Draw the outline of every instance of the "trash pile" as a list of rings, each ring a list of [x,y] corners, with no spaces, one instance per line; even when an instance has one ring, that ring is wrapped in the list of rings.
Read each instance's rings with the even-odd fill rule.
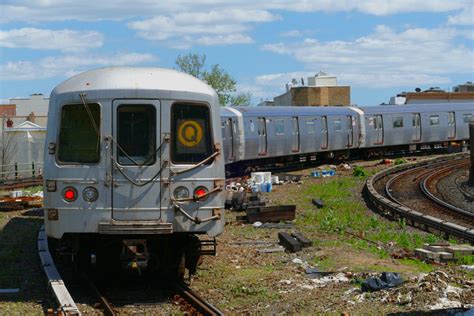
[[[419,310],[425,309],[434,310],[453,308],[474,308],[474,279],[468,280],[461,276],[450,276],[446,273],[442,271],[436,271],[427,274],[423,274],[417,277],[414,277],[406,281],[403,286],[397,286],[393,288],[383,289],[379,291],[363,292],[356,288],[348,291],[346,297],[352,294],[356,294],[347,301],[351,304],[366,301],[379,301],[397,304],[415,308]]]

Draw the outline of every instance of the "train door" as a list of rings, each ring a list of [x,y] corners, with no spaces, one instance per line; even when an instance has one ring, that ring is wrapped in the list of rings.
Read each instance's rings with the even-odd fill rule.
[[[347,142],[347,147],[352,147],[353,145],[353,121],[354,119],[351,115],[347,116],[347,133],[348,137]]]
[[[299,130],[299,126],[298,117],[292,117],[292,152],[298,152],[300,149],[300,143]]]
[[[383,144],[383,119],[382,115],[376,115],[375,114],[374,119],[375,137],[374,144]]]
[[[455,112],[448,112],[448,138],[450,138],[451,139],[456,137],[456,129],[455,116]]]
[[[323,149],[327,149],[328,147],[328,129],[327,120],[327,116],[322,116],[321,119],[321,138],[322,136],[321,143],[321,148]]]
[[[156,220],[160,218],[161,195],[160,173],[161,169],[161,145],[159,141],[161,133],[160,104],[158,100],[114,100],[112,108],[112,151],[111,155],[112,173],[112,218],[116,220],[130,221],[137,220]]]
[[[258,129],[259,147],[258,154],[260,155],[264,155],[267,153],[267,149],[266,124],[265,118],[258,118]]]
[[[413,113],[412,116],[413,133],[412,134],[412,141],[417,142],[421,140],[421,120],[420,113]]]
[[[232,119],[228,119],[223,122],[224,126],[223,127],[223,136],[225,136],[225,140],[228,145],[224,153],[225,157],[225,161],[232,161],[234,158],[234,143],[233,128]]]

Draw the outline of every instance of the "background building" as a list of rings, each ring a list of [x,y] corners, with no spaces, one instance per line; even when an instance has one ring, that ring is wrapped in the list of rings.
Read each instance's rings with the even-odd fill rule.
[[[274,98],[274,106],[281,106],[350,106],[350,86],[337,86],[337,77],[328,75],[324,72],[320,72],[312,77],[307,77],[307,85],[304,84],[303,77],[300,83],[295,79],[286,84],[286,92],[283,94]]]

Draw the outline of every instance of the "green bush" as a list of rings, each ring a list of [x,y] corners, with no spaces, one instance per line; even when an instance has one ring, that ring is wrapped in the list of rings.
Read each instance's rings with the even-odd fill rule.
[[[398,158],[400,159],[396,159],[394,164],[397,165],[403,164],[407,163],[407,160],[402,158]]]
[[[364,177],[368,175],[367,171],[362,167],[360,166],[356,166],[353,171],[353,176],[362,177]]]

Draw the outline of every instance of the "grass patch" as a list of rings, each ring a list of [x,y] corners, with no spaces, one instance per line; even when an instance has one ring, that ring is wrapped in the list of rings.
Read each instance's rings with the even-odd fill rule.
[[[306,208],[310,208],[311,198],[318,198],[324,200],[325,206],[321,209],[304,211],[303,216],[297,217],[297,225],[306,230],[317,230],[329,233],[344,234],[344,232],[354,232],[365,239],[381,244],[393,243],[399,247],[410,250],[420,247],[425,243],[432,243],[442,240],[438,237],[431,234],[423,234],[408,231],[406,222],[403,220],[396,222],[387,221],[374,214],[368,212],[365,204],[361,200],[354,197],[357,192],[353,189],[360,188],[366,179],[362,177],[342,177],[342,178],[330,180],[316,185],[312,185],[304,192]],[[377,247],[373,244],[357,238],[350,238],[349,242],[354,246],[360,249],[368,250],[382,258],[387,258],[389,254],[384,250]]]

